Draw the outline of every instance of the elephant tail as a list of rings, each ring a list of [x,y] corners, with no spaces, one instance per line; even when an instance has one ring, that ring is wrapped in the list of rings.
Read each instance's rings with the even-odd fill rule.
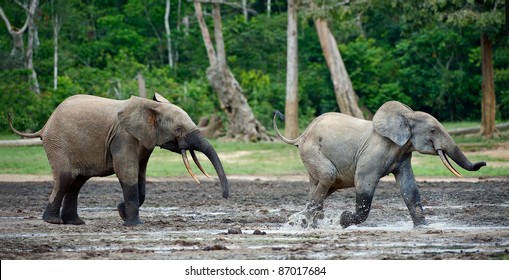
[[[8,123],[11,130],[16,134],[23,137],[30,138],[41,137],[41,136],[43,129],[39,130],[38,132],[32,133],[24,133],[19,131],[13,127],[12,122],[12,118],[10,112],[8,115]]]
[[[277,126],[276,121],[276,116],[278,116],[283,122],[285,118],[284,116],[280,111],[276,110],[274,110],[273,122],[274,128],[279,137],[283,142],[297,146],[299,145],[302,135],[293,140],[285,137],[281,134]]]

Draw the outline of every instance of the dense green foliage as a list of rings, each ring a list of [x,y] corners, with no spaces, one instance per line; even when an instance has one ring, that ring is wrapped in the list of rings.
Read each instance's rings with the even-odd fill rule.
[[[137,73],[141,73],[146,81],[147,93],[159,92],[187,111],[194,120],[221,111],[218,101],[205,76],[208,61],[192,3],[187,1],[171,1],[171,35],[175,67],[169,68],[164,25],[165,1],[145,0],[57,1],[41,0],[40,11],[37,21],[39,44],[35,51],[34,62],[42,92],[40,97],[30,91],[28,75],[21,60],[11,56],[12,42],[4,23],[0,21],[0,131],[7,131],[6,119],[7,112],[14,113],[16,126],[21,129],[39,130],[58,103],[68,96],[83,93],[122,99],[138,94]],[[481,80],[479,40],[481,27],[475,25],[447,24],[439,20],[431,20],[433,12],[423,5],[419,13],[409,14],[405,5],[390,4],[391,1],[371,0],[345,7],[336,5],[327,15],[355,89],[362,107],[373,112],[386,100],[397,99],[419,110],[427,111],[441,120],[480,120]],[[266,1],[252,0],[248,3],[252,13],[246,23],[239,8],[229,5],[222,5],[224,37],[229,66],[239,81],[257,118],[269,129],[272,109],[284,109],[286,74],[286,1],[272,1],[271,15],[266,15]],[[315,116],[328,111],[338,111],[332,85],[309,10],[301,8],[299,25],[299,77],[300,123],[304,126]],[[509,50],[507,38],[496,34],[503,27],[495,22],[485,24],[493,29],[495,80],[499,119],[509,119]],[[53,19],[56,12],[63,22],[59,35],[59,67],[58,90],[53,90]],[[23,10],[13,1],[0,0],[0,6],[15,27],[22,26],[26,17]],[[210,4],[202,4],[207,16],[211,14]],[[189,17],[189,27],[182,22],[185,17]],[[207,17],[211,31],[211,17]],[[427,14],[426,24],[415,24],[423,22]],[[503,2],[498,8],[503,10]]]

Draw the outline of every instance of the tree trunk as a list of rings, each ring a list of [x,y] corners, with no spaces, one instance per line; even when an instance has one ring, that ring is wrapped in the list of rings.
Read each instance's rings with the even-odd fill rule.
[[[137,81],[138,85],[139,95],[140,97],[145,98],[147,97],[146,90],[145,80],[144,79],[141,73],[142,72],[138,72],[136,76]]]
[[[480,126],[475,126],[477,127],[473,127],[461,128],[453,129],[446,131],[451,135],[461,135],[474,134],[478,134],[480,130]],[[509,128],[509,123],[501,123],[503,124],[498,124],[495,126],[497,132],[504,130],[508,130]]]
[[[53,88],[55,91],[58,87],[58,32],[59,34],[58,28],[59,30],[58,23],[58,17],[56,16],[55,15],[54,20],[55,20],[53,28],[53,33],[54,39],[53,37],[54,45],[54,67],[53,80],[54,78],[53,84]]]
[[[0,16],[4,21],[9,33],[13,40],[13,48],[11,51],[11,56],[16,59],[23,60],[24,67],[31,70],[30,78],[32,91],[38,94],[40,93],[40,89],[33,63],[33,53],[35,46],[38,42],[37,29],[35,22],[36,11],[37,11],[39,4],[38,0],[31,0],[28,6],[20,4],[27,13],[27,18],[22,28],[18,29],[12,26],[9,21],[2,8],[0,6]],[[23,34],[28,29],[27,49],[25,54],[23,38]]]
[[[337,43],[329,29],[326,21],[317,17],[315,23],[319,39],[327,65],[329,69],[338,105],[341,112],[361,119],[365,119],[362,112],[358,105],[358,98],[353,89],[352,84],[337,46]]]
[[[487,34],[483,33],[481,36],[481,46],[482,68],[482,108],[481,135],[488,137],[493,137],[496,132],[495,122],[496,114],[496,102],[493,70],[492,49],[492,43]]]
[[[220,102],[221,107],[226,114],[229,121],[229,125],[226,137],[238,140],[247,141],[251,141],[270,140],[265,129],[256,119],[246,99],[238,82],[227,66],[222,30],[220,10],[219,4],[215,3],[213,5],[214,28],[216,44],[216,51],[211,40],[209,32],[204,20],[200,2],[194,2],[196,14],[200,27],[209,60],[210,66],[207,70],[207,77],[212,87],[216,93]]]
[[[247,4],[247,0],[242,0],[242,7],[244,19],[247,23],[248,20],[248,13]]]
[[[37,27],[35,23],[35,17],[38,6],[38,0],[32,0],[30,7],[28,10],[28,36],[26,58],[26,68],[30,70],[31,72],[30,78],[32,83],[31,86],[32,91],[36,93],[36,94],[40,94],[40,87],[38,82],[37,75],[33,63],[33,54],[37,41]]]
[[[182,30],[180,29],[181,19],[182,21],[181,16],[182,5],[181,4],[182,0],[178,0],[177,17],[177,29],[178,31]]]
[[[194,2],[195,11],[197,18],[201,31],[207,54],[209,61],[209,65],[215,65],[216,63],[216,56],[215,52],[208,28],[205,22],[202,11],[200,2]]]
[[[164,19],[164,23],[166,32],[167,45],[168,59],[168,64],[170,68],[173,68],[174,66],[172,48],[171,35],[171,31],[169,21],[171,5],[170,0],[166,0],[166,7]]]
[[[298,120],[298,102],[299,104],[298,95],[298,51],[297,28],[297,0],[288,0],[288,15],[287,38],[287,65],[286,88],[285,117],[285,137],[292,139],[299,137]]]
[[[52,0],[51,5],[52,5],[53,19],[53,29],[54,57],[54,67],[53,80],[54,78],[53,85],[53,89],[57,91],[58,85],[58,41],[59,33],[61,26],[61,22],[60,18],[57,13],[54,9],[54,4]]]
[[[28,17],[24,24],[22,28],[16,28],[12,26],[9,20],[5,14],[2,8],[0,6],[0,16],[3,20],[6,25],[8,31],[12,38],[13,42],[13,47],[10,54],[14,58],[18,58],[19,61],[23,61],[24,59],[25,52],[24,47],[23,34],[26,30],[28,27]]]
[[[215,3],[213,5],[213,12],[214,31],[214,35],[216,46],[216,55],[217,61],[216,59],[217,67],[222,71],[226,71],[227,68],[226,55],[223,36],[222,29],[222,22],[221,17],[220,8],[219,4]]]

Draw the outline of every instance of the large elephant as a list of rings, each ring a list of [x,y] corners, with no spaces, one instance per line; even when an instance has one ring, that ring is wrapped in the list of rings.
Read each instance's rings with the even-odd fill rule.
[[[381,106],[374,116],[372,121],[363,120],[339,113],[326,113],[316,118],[298,138],[291,140],[281,135],[276,126],[276,115],[283,115],[276,111],[273,121],[275,129],[283,142],[297,146],[302,160],[309,174],[311,186],[308,202],[304,210],[291,216],[290,223],[300,224],[304,227],[316,225],[317,219],[323,218],[323,203],[327,197],[339,189],[355,187],[356,195],[355,214],[345,210],[340,217],[340,224],[344,228],[354,224],[360,224],[368,218],[375,189],[381,177],[393,173],[397,183],[415,226],[426,224],[417,184],[411,166],[412,151],[416,151],[424,154],[439,155],[446,167],[457,176],[461,176],[450,164],[446,155],[463,168],[469,171],[476,171],[487,164],[483,162],[471,163],[465,156],[443,126],[432,116],[423,112],[413,111],[405,105],[396,101],[389,101]]]
[[[139,216],[139,208],[145,200],[146,188],[146,169],[148,160],[155,146],[181,154],[186,167],[193,178],[199,182],[190,168],[187,156],[189,150],[199,169],[208,176],[199,163],[194,151],[199,151],[206,155],[215,168],[222,186],[222,196],[227,199],[229,192],[228,181],[217,153],[207,140],[203,138],[197,127],[185,111],[156,93],[153,100],[132,96],[129,100],[122,101],[86,95],[78,95],[68,98],[58,106],[42,129],[35,133],[22,133],[13,128],[9,115],[9,125],[16,134],[26,137],[41,137],[54,177],[54,186],[43,216],[45,222],[59,224],[85,224],[77,212],[78,194],[84,183],[91,177],[116,174],[122,187],[124,201],[118,205],[118,211],[126,226],[142,224]]]

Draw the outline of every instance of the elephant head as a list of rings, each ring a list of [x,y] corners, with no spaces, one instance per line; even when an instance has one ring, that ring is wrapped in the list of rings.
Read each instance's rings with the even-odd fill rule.
[[[152,100],[132,96],[127,104],[118,114],[120,124],[125,130],[139,141],[146,149],[151,150],[156,146],[181,154],[186,168],[195,181],[199,184],[199,181],[191,169],[189,163],[187,156],[187,151],[190,152],[194,161],[199,168],[207,177],[209,176],[203,169],[196,156],[195,151],[202,152],[210,160],[216,171],[222,186],[222,197],[227,198],[229,194],[229,185],[221,162],[216,152],[212,146],[201,134],[198,128],[186,112],[163,97],[156,93]]]
[[[460,173],[454,169],[449,162],[447,156],[448,156],[461,167],[469,171],[476,171],[487,164],[484,162],[471,163],[462,152],[452,138],[438,120],[427,113],[416,111],[415,112],[405,105],[396,101],[389,101],[382,105],[373,117],[373,125],[376,132],[385,137],[388,138],[398,145],[403,146],[411,143],[412,149],[421,153],[426,154],[439,155],[445,166],[456,176],[461,177]]]

